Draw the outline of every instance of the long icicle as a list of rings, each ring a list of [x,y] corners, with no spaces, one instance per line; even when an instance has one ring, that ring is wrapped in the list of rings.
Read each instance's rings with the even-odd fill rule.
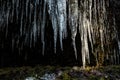
[[[50,16],[52,24],[54,36],[54,51],[56,54],[56,48],[57,38],[58,32],[57,34],[58,30],[57,21],[57,17],[56,4],[54,4],[58,1],[54,0],[48,0],[50,1],[46,1],[48,5],[48,12]]]
[[[62,51],[63,49],[63,45],[62,40],[66,37],[67,33],[67,29],[66,22],[67,19],[65,18],[67,18],[66,13],[66,0],[57,0],[57,10],[56,8],[57,12],[57,18],[59,27],[59,31],[60,45]]]
[[[42,54],[44,55],[45,46],[45,42],[44,38],[45,34],[45,27],[46,15],[46,0],[44,2],[43,10],[43,14],[41,26],[41,35],[42,47]]]
[[[69,24],[71,32],[72,43],[74,50],[76,60],[77,58],[77,52],[75,40],[77,34],[78,20],[78,0],[69,0]]]

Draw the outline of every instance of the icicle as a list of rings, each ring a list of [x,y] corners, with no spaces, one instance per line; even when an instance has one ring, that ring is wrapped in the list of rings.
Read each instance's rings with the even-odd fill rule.
[[[19,15],[19,5],[20,7],[19,2],[21,1],[17,0],[16,1],[16,17],[18,21]]]
[[[42,53],[44,56],[45,44],[44,38],[45,34],[45,27],[46,15],[46,0],[44,1],[43,12],[42,22],[41,25],[42,23],[41,28],[41,35],[42,47]]]
[[[30,1],[28,0],[26,0],[26,20],[28,16],[28,9],[29,5],[28,7]]]
[[[58,28],[57,27],[56,18],[53,18],[52,23],[53,26],[54,24],[53,30],[54,28],[54,51],[56,54],[56,49],[57,37],[57,32]]]
[[[6,4],[3,4],[2,11],[2,15],[3,23],[2,27],[3,25],[3,29],[4,29],[6,20],[6,15],[5,8]]]
[[[12,23],[13,21],[15,8],[15,0],[12,0],[12,9],[13,7],[12,12]]]
[[[37,0],[37,3],[39,7],[38,10],[39,12],[38,12],[38,23],[37,24],[38,24],[38,27],[37,27],[38,33],[37,34],[38,34],[38,36],[40,36],[40,32],[42,31],[40,29],[41,29],[42,19],[43,16],[42,16],[42,9],[44,10],[44,8],[43,8],[44,6],[42,7],[42,0]],[[44,1],[44,2],[47,3]],[[45,15],[43,14],[43,15]]]
[[[92,4],[93,6],[92,2],[93,4],[92,0],[89,0],[89,15],[88,28],[88,32],[89,38],[91,45],[92,51],[93,53],[93,43],[94,35],[93,34],[95,33],[93,33],[92,20]]]
[[[33,6],[30,2],[30,8],[29,19],[29,21],[30,25],[32,21],[31,22],[32,17],[31,19],[32,16]]]
[[[102,51],[104,52],[104,48],[103,39],[104,37],[102,28],[101,30],[100,28],[100,32],[101,44]]]
[[[22,37],[23,31],[23,8],[21,14],[21,18],[20,23],[21,21],[20,26],[20,34]]]
[[[7,19],[6,21],[7,23],[6,22],[7,26],[8,27],[9,16],[10,12],[9,4],[7,4],[8,9],[6,15],[6,19]]]
[[[54,34],[54,51],[56,54],[56,49],[57,35],[58,30],[59,31],[60,45],[62,51],[63,49],[63,45],[62,40],[67,36],[67,32],[66,19],[67,18],[66,13],[66,0],[59,0],[53,1],[55,0],[49,0],[51,1],[47,1],[48,5],[49,10],[48,8],[48,10],[52,23]]]
[[[66,13],[66,0],[58,0],[57,3],[57,17],[59,28],[60,42],[61,50],[63,50],[63,43],[62,42],[63,38],[65,38],[67,34],[67,30],[66,21],[66,16],[67,18]]]
[[[33,28],[33,36],[34,44],[35,44],[37,36],[37,21],[36,20],[37,16],[36,11],[37,13],[37,7],[36,3],[37,5],[36,1],[37,0],[35,0],[34,5],[35,5],[34,8],[34,15]]]
[[[57,37],[57,33],[58,29],[57,24],[57,20],[56,16],[57,18],[56,14],[57,16],[56,5],[55,3],[57,3],[53,0],[48,0],[50,1],[46,1],[48,5],[48,13],[49,13],[52,24],[54,36],[54,51],[56,54],[56,49]]]
[[[8,34],[8,29],[9,19],[10,9],[8,7],[8,12],[7,12],[6,17],[7,21],[6,19],[7,24],[6,22],[7,25],[6,30],[6,38]]]
[[[75,40],[77,32],[78,22],[78,0],[69,0],[69,24],[71,32],[72,43],[74,50],[76,60],[77,58],[77,52]]]

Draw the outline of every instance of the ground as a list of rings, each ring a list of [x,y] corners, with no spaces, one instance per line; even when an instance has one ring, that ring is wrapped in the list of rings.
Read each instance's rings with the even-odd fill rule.
[[[19,67],[5,68],[1,68],[0,71],[0,80],[120,80],[120,65],[116,65],[104,66],[97,68],[99,67],[86,67],[86,69],[81,69],[83,68],[75,66],[73,67],[69,67],[53,66],[42,66],[38,65],[40,66],[28,67],[30,66]]]

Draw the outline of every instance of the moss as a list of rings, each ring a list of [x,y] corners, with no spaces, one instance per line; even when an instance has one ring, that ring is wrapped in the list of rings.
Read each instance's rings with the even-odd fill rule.
[[[108,80],[106,79],[103,77],[102,77],[98,80]]]
[[[89,75],[89,80],[98,80],[96,76],[92,75],[90,77]]]
[[[104,78],[105,77],[94,76],[96,75],[92,75],[90,76],[89,76],[88,80],[109,80]]]
[[[62,77],[62,80],[71,80],[71,78],[68,74],[67,72],[64,72],[61,77]]]

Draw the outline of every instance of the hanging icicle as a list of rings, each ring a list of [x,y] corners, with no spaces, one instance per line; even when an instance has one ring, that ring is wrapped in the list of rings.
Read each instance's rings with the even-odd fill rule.
[[[59,29],[59,33],[60,43],[61,50],[63,50],[63,45],[62,40],[67,37],[67,22],[66,24],[67,17],[66,12],[66,8],[67,4],[66,6],[66,0],[57,0],[57,17]]]
[[[74,50],[76,60],[77,58],[77,52],[75,40],[77,34],[78,20],[78,0],[69,0],[69,24],[71,32],[72,43]]]
[[[52,24],[54,36],[54,51],[56,54],[56,49],[57,37],[58,33],[57,35],[58,30],[57,21],[57,13],[56,9],[57,11],[56,7],[58,7],[56,5],[57,1],[55,0],[48,0],[50,1],[46,1],[48,5],[48,12],[50,16]]]
[[[43,8],[44,6],[43,11],[43,15],[42,19],[41,23],[42,21],[41,26],[41,35],[42,47],[42,54],[44,55],[45,46],[45,42],[44,38],[45,34],[45,27],[46,15],[46,0],[44,0],[44,3]]]

